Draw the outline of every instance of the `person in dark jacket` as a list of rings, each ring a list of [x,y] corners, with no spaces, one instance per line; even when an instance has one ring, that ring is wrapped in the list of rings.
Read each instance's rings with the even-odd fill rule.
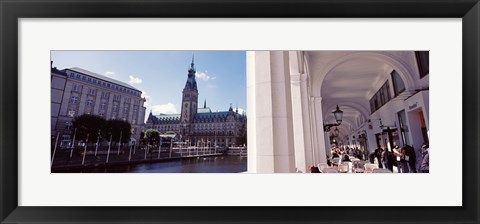
[[[392,153],[387,150],[389,149],[384,149],[383,153],[382,154],[382,161],[386,169],[388,169],[393,172],[393,166]]]
[[[414,148],[411,146],[407,145],[406,157],[405,158],[408,164],[410,172],[412,173],[416,173],[417,172],[415,164],[416,162],[416,156]]]
[[[377,159],[379,168],[383,168],[382,160],[381,157],[382,159],[382,154],[383,150],[381,148],[377,148],[375,151],[375,156]]]
[[[371,152],[368,156],[370,163],[372,163],[373,165],[375,157],[375,152]]]

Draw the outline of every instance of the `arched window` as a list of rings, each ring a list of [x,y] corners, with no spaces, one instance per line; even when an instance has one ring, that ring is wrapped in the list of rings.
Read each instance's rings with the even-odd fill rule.
[[[398,73],[397,71],[393,70],[391,74],[394,89],[394,93],[396,97],[397,96],[404,91],[405,91],[405,87],[404,83],[402,79]]]

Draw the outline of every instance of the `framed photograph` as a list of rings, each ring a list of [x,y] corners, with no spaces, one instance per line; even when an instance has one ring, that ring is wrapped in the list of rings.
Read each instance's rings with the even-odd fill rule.
[[[479,223],[479,216],[478,90],[479,80],[480,5],[477,0],[454,1],[299,1],[141,1],[0,1],[1,18],[0,135],[0,223],[7,223],[300,223],[443,223]]]

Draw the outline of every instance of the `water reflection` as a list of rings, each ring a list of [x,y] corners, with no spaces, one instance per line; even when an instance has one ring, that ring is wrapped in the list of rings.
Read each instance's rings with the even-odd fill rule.
[[[93,168],[88,168],[80,171],[84,173],[238,173],[247,171],[247,158],[238,156],[215,156],[213,157],[198,157],[188,158],[180,160],[149,163],[129,165],[113,166]]]

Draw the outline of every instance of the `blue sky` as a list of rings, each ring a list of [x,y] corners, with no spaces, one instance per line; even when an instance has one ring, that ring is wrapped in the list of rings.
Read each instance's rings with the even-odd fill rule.
[[[207,106],[213,111],[227,111],[231,103],[234,108],[238,105],[239,113],[246,108],[246,55],[244,51],[51,51],[53,66],[59,69],[78,67],[128,83],[143,92],[146,98],[147,116],[151,109],[154,114],[165,113],[180,113],[180,109],[182,93],[187,77],[188,71],[192,58],[193,53],[195,57],[196,79],[199,92],[199,106],[203,107],[204,100],[207,99]]]

